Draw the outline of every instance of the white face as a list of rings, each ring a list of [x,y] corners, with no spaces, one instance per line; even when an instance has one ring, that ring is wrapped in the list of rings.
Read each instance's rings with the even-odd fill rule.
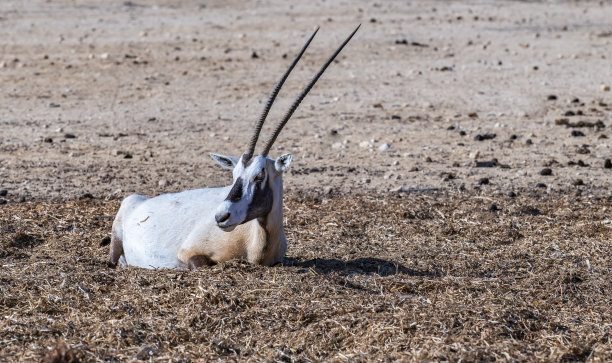
[[[230,231],[237,225],[247,222],[256,218],[264,218],[270,211],[272,207],[274,192],[273,188],[282,187],[275,181],[289,165],[292,158],[290,154],[283,155],[276,160],[258,155],[244,161],[244,154],[241,158],[229,157],[215,154],[211,154],[212,158],[224,167],[232,169],[233,175],[233,182],[232,187],[226,198],[218,207],[215,214],[216,223],[221,229]]]

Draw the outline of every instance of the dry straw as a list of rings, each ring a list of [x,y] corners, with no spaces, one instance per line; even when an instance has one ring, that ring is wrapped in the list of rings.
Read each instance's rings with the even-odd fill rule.
[[[580,197],[548,199],[404,194],[392,195],[319,197],[303,195],[286,197],[286,215],[289,250],[286,265],[274,268],[258,267],[236,261],[193,272],[106,267],[107,247],[99,243],[108,234],[118,202],[93,200],[12,204],[0,207],[0,361],[101,361],[134,359],[180,361],[197,359],[309,361],[380,360],[532,360],[553,361],[612,360],[612,279],[610,199],[595,201]],[[500,210],[488,211],[494,202]]]

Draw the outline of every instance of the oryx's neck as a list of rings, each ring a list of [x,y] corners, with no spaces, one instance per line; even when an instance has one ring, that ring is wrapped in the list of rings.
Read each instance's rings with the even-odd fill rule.
[[[265,229],[267,237],[266,245],[263,252],[262,261],[265,265],[278,259],[279,255],[284,255],[284,251],[286,248],[286,244],[283,223],[283,193],[282,176],[279,176],[275,182],[276,185],[272,186],[273,194],[273,201],[271,210],[263,222],[262,227]]]

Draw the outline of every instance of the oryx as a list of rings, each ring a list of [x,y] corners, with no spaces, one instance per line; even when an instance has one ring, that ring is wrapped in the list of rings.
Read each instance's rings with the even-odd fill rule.
[[[358,30],[358,26],[327,61],[306,87],[302,91],[274,130],[260,155],[253,155],[262,126],[273,103],[283,84],[316,34],[318,29],[313,33],[282,77],[275,86],[256,125],[247,151],[239,157],[210,154],[217,163],[233,171],[233,184],[225,187],[196,189],[149,198],[135,194],[123,200],[112,225],[110,252],[110,266],[116,266],[117,262],[147,268],[165,268],[192,269],[236,258],[244,259],[254,264],[273,265],[281,262],[286,252],[286,239],[283,226],[283,193],[282,174],[290,165],[292,157],[289,153],[274,159],[268,157],[269,151],[281,131],[301,102],[326,69]]]

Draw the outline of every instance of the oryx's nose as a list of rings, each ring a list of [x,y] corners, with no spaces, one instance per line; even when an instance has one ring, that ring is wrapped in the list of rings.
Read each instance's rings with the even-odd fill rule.
[[[222,223],[226,221],[230,218],[230,213],[225,211],[221,212],[220,212],[215,215],[215,219],[217,223],[218,224]]]

